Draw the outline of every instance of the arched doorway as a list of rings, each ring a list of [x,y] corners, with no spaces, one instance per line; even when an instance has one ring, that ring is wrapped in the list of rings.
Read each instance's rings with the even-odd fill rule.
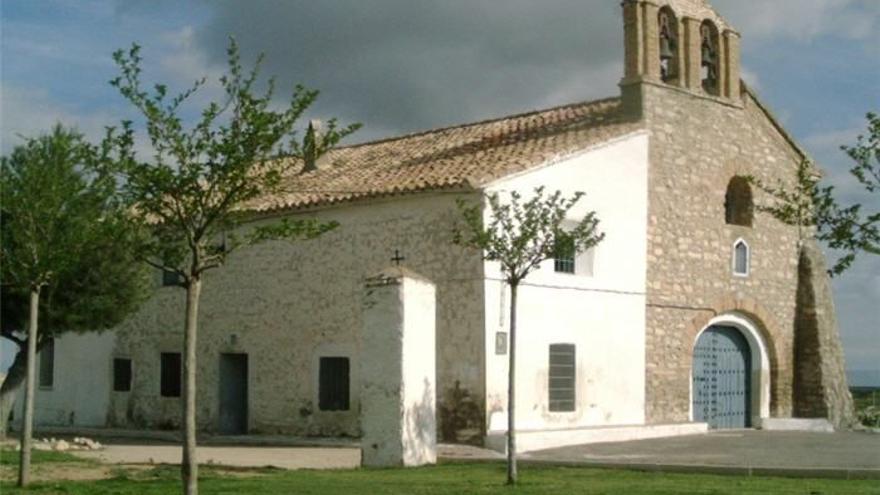
[[[751,426],[752,384],[752,354],[748,340],[735,326],[715,325],[707,328],[699,337],[694,347],[692,375],[692,402],[693,417],[695,421],[708,423],[711,429],[747,428]]]

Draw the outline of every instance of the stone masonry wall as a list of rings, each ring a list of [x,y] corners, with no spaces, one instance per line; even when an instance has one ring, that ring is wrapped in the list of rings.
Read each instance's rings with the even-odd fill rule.
[[[317,213],[320,218],[340,221],[340,228],[314,241],[294,243],[270,242],[235,254],[225,267],[208,273],[203,289],[198,346],[198,421],[200,430],[212,432],[217,428],[219,353],[247,353],[249,362],[249,433],[305,435],[359,435],[359,360],[364,278],[390,266],[396,249],[406,258],[401,265],[419,272],[437,284],[437,385],[440,410],[456,383],[475,397],[484,397],[482,264],[479,253],[465,251],[450,244],[457,194],[430,194],[328,209]],[[109,418],[112,426],[174,429],[180,425],[180,399],[160,397],[160,352],[180,352],[183,326],[184,290],[162,287],[142,309],[119,328],[115,356],[133,359],[133,386],[131,392],[112,392]],[[351,372],[351,410],[339,413],[318,410],[318,361],[320,356],[349,356]]]
[[[816,418],[827,418],[837,428],[848,428],[856,423],[853,399],[847,383],[842,346],[840,340],[832,294],[823,253],[815,240],[807,243],[802,248],[799,267],[799,288],[797,298],[798,309],[796,323],[795,344],[794,412],[797,417]]]
[[[735,311],[750,318],[760,327],[768,344],[771,364],[771,416],[790,416],[792,412],[792,360],[798,261],[797,230],[756,212],[752,228],[725,224],[725,194],[730,179],[738,175],[753,175],[766,182],[793,181],[800,158],[793,147],[772,124],[755,100],[745,93],[741,100],[731,101],[699,96],[681,89],[650,83],[624,86],[624,97],[640,99],[627,108],[643,108],[643,117],[651,136],[649,183],[648,269],[646,416],[649,423],[690,421],[690,374],[693,345],[697,335],[713,316]],[[739,237],[745,239],[751,249],[751,274],[747,277],[737,277],[732,274],[732,247]],[[754,191],[756,203],[764,198]]]

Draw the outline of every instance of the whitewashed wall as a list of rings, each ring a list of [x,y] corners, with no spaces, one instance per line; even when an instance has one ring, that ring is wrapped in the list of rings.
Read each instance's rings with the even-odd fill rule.
[[[593,252],[593,276],[555,273],[552,260],[528,277],[520,289],[518,309],[517,430],[640,424],[644,423],[645,371],[645,319],[648,135],[642,132],[599,146],[567,160],[495,183],[487,191],[506,194],[515,189],[526,196],[541,184],[548,191],[562,190],[568,196],[579,190],[587,194],[571,213],[572,221],[581,218],[586,211],[596,211],[606,238]],[[495,355],[495,332],[508,332],[509,296],[497,263],[486,263],[486,382],[489,431],[506,429],[507,366],[508,355]],[[576,412],[549,412],[548,400],[549,346],[555,343],[575,344],[577,365]]]
[[[249,423],[250,433],[309,435],[359,435],[360,350],[357,338],[362,327],[362,292],[364,279],[390,266],[396,249],[406,259],[401,263],[437,283],[437,397],[441,406],[456,382],[478,400],[483,398],[483,278],[480,254],[451,245],[453,221],[457,220],[456,198],[473,196],[451,193],[428,193],[415,196],[372,200],[308,213],[324,220],[337,220],[339,228],[321,238],[306,242],[270,242],[236,253],[225,266],[206,275],[202,298],[198,347],[198,417],[200,429],[211,432],[217,426],[219,353],[248,353]],[[184,292],[177,288],[161,288],[145,306],[121,326],[116,350],[133,358],[134,373],[132,393],[113,395],[110,417],[111,425],[138,428],[175,428],[179,423],[179,399],[159,396],[160,353],[180,351],[183,325]],[[349,356],[351,375],[350,411],[321,411],[318,406],[318,363],[321,356]],[[477,424],[485,420],[481,410]]]
[[[105,426],[112,387],[112,364],[115,336],[111,331],[102,333],[64,334],[55,340],[54,359],[54,381],[51,387],[36,387],[35,404],[35,425],[40,426],[73,426],[96,427]],[[21,418],[22,391],[17,398],[14,415],[17,423]],[[39,381],[39,361],[42,357],[38,355],[37,378]]]

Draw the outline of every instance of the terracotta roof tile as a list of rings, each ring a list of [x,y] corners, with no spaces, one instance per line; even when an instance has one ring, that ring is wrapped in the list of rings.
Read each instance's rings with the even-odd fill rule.
[[[493,180],[531,168],[602,142],[638,130],[638,124],[621,118],[619,98],[570,105],[471,124],[434,130],[385,140],[334,149],[320,160],[316,170],[301,174],[302,162],[283,162],[288,170],[282,192],[250,202],[244,209],[260,212],[299,208],[350,201],[364,198],[447,188],[478,188]]]

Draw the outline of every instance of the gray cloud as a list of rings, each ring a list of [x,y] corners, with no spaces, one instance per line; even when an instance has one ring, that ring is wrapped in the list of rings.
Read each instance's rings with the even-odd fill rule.
[[[403,0],[339,0],[327,2],[272,0],[249,2],[245,8],[235,0],[212,2],[212,19],[196,33],[212,64],[222,64],[228,35],[233,34],[248,53],[266,52],[266,73],[277,75],[280,83],[300,82],[323,91],[316,111],[366,123],[366,133],[361,138],[477,119],[547,105],[613,95],[622,65],[621,23],[617,2],[584,2],[580,0],[549,0],[545,1],[449,0],[438,2]]]

